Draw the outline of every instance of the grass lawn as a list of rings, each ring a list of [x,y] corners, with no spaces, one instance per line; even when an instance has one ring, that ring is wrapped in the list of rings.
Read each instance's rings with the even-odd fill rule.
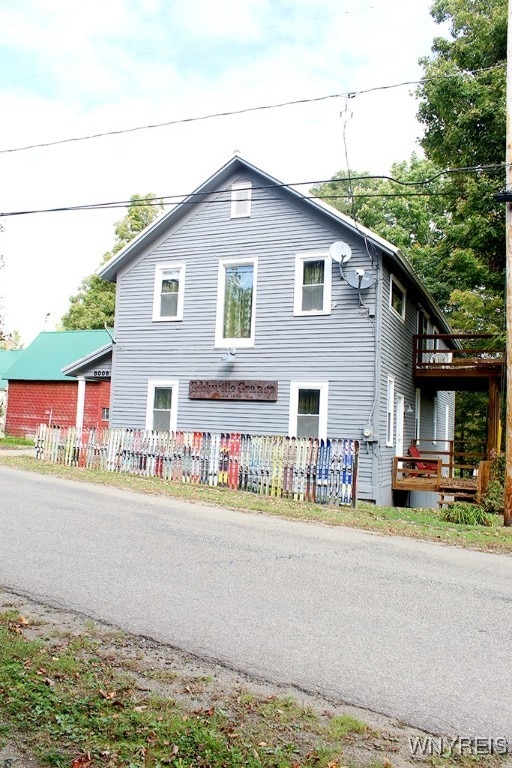
[[[9,448],[13,448],[20,447],[24,448],[34,446],[34,441],[30,439],[26,438],[11,436],[0,437],[0,450],[2,447]]]
[[[0,756],[5,745],[16,749],[22,766],[66,768],[254,768],[450,768],[505,768],[507,760],[498,755],[413,756],[411,745],[425,734],[387,717],[364,710],[249,679],[223,667],[71,613],[34,603],[25,598],[0,591]],[[6,758],[5,767],[15,761]]]
[[[379,507],[360,501],[356,508],[327,506],[270,497],[228,489],[163,481],[158,478],[117,474],[41,462],[29,456],[2,456],[0,450],[0,464],[62,478],[111,486],[142,493],[155,494],[218,505],[231,509],[329,525],[353,527],[382,534],[397,535],[488,551],[505,553],[512,552],[512,528],[503,528],[501,515],[493,517],[494,525],[490,527],[459,525],[443,521],[438,509],[413,509],[398,507]]]
[[[34,631],[31,620],[12,609],[0,614],[0,693],[2,701],[0,720],[0,739],[21,739],[40,763],[60,767],[89,768],[93,766],[154,768],[166,765],[240,768],[309,766],[338,768],[344,742],[349,743],[354,732],[370,740],[376,736],[363,722],[351,717],[322,717],[289,698],[258,696],[246,689],[215,685],[213,676],[196,675],[176,664],[171,675],[168,668],[150,665],[137,640],[118,632],[100,632],[91,621],[80,634],[56,631],[51,634]],[[167,664],[173,659],[170,651]]]

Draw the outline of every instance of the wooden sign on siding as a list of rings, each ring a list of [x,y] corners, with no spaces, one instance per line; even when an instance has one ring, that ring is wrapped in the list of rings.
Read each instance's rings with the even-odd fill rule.
[[[267,401],[277,401],[278,395],[278,381],[252,380],[191,380],[189,383],[189,399],[224,400]]]

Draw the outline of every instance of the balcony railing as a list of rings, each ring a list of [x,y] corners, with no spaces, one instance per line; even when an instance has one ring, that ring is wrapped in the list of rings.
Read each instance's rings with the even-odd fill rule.
[[[428,381],[430,385],[438,389],[475,390],[486,390],[490,379],[500,380],[504,373],[505,350],[495,342],[495,337],[491,334],[423,334],[414,336],[413,353],[413,374],[417,381]]]
[[[485,444],[480,441],[453,441],[443,441],[437,446],[430,441],[424,441],[423,445],[418,445],[420,458],[408,456],[394,457],[392,486],[394,490],[434,491],[440,494],[440,503],[446,503],[445,498],[476,499],[484,492],[488,481],[488,468],[489,463]]]

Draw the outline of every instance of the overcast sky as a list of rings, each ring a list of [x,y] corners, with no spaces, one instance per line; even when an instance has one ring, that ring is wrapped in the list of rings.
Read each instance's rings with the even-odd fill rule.
[[[443,32],[429,16],[430,0],[91,0],[85,2],[62,0],[0,0],[0,213],[128,199],[133,193],[180,194],[191,192],[238,151],[246,159],[285,183],[316,182],[346,169],[346,154],[352,169],[387,172],[394,161],[408,160],[422,131],[415,119],[417,105],[410,85],[356,95],[347,102],[342,97],[265,110],[20,151],[8,151],[35,144],[264,105],[359,91],[416,80],[422,75],[417,58],[429,54],[434,36]],[[6,330],[19,330],[26,345],[43,329],[52,330],[66,310],[83,277],[94,271],[114,241],[114,223],[126,213],[125,209],[90,212],[68,212],[3,217],[0,248],[6,264],[0,275]],[[342,114],[349,118],[344,147]]]

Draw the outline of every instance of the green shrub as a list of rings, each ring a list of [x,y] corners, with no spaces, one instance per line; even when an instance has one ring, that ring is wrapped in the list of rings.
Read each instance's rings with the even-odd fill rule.
[[[486,491],[481,500],[481,505],[486,513],[493,514],[503,514],[504,508],[504,493],[505,471],[505,454],[493,455],[490,468],[489,483]]]
[[[498,482],[504,485],[505,476],[506,458],[504,453],[496,455],[495,454],[490,458],[492,458],[490,470],[490,479]]]
[[[481,505],[485,512],[491,514],[503,514],[504,510],[504,486],[497,480],[490,480],[486,493],[483,496],[481,500]]]
[[[480,506],[465,502],[455,502],[442,511],[442,518],[447,522],[464,525],[472,525],[493,526],[492,517]]]

